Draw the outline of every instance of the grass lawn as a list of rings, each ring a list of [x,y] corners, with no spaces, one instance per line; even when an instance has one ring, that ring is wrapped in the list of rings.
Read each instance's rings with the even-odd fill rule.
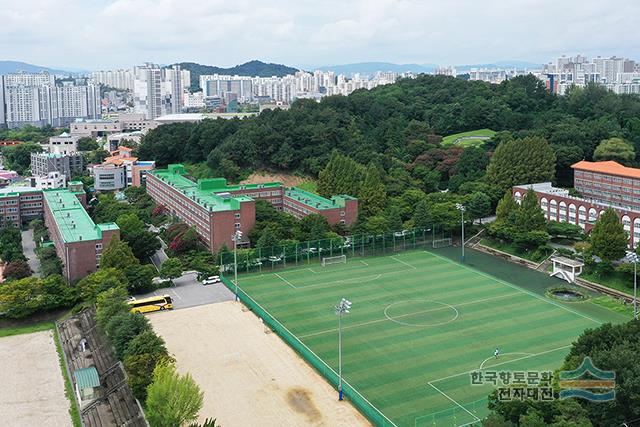
[[[633,317],[633,304],[622,304],[616,299],[612,297],[606,295],[602,295],[592,298],[592,302],[596,304],[604,307],[610,310],[615,312],[620,313],[626,316],[630,319]]]
[[[343,375],[347,385],[347,397],[354,401],[367,401],[379,411],[369,415],[377,424],[391,426],[461,426],[477,422],[487,414],[487,397],[494,385],[470,385],[470,371],[493,369],[497,370],[539,371],[554,370],[561,364],[573,341],[587,328],[593,328],[607,321],[621,321],[622,316],[589,302],[565,304],[540,295],[552,280],[547,275],[488,257],[470,250],[466,264],[461,264],[443,256],[446,250],[425,251],[418,249],[386,256],[349,258],[347,262],[323,267],[317,262],[302,262],[292,268],[240,275],[241,298],[275,317],[284,328],[297,338],[297,349],[307,357],[317,356],[327,369],[318,369],[334,381],[338,370],[338,342],[337,319],[333,308],[343,297],[353,302],[351,312],[342,318],[343,356]],[[504,272],[541,289],[529,290],[475,269],[495,262]],[[497,360],[492,356],[497,346],[503,353]],[[233,285],[225,278],[227,286]]]
[[[609,275],[605,277],[601,277],[595,273],[583,272],[580,276],[580,278],[614,289],[621,291],[627,294],[632,294],[633,290],[633,284],[632,279],[627,276],[620,273],[614,271]]]
[[[478,130],[465,132],[449,135],[444,137],[441,144],[444,146],[454,145],[458,145],[464,147],[476,146],[480,146],[484,144],[486,140],[494,136],[496,132],[490,129],[480,129]]]
[[[480,244],[505,252],[509,254],[517,256],[533,262],[541,262],[547,257],[552,253],[550,252],[545,252],[544,256],[539,256],[539,252],[526,252],[522,251],[514,245],[509,243],[505,243],[491,238],[486,237],[480,240]]]
[[[4,337],[43,331],[50,330],[54,328],[54,322],[41,322],[43,323],[32,324],[34,325],[11,327],[6,327],[0,328],[0,337]]]
[[[317,194],[317,182],[312,180],[308,180],[310,181],[305,181],[297,185],[297,187],[309,192]]]

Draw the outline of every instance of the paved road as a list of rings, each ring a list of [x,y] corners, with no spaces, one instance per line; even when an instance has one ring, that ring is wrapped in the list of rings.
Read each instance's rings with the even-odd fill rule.
[[[32,270],[35,276],[41,277],[40,270],[40,264],[38,259],[35,253],[35,243],[33,239],[33,229],[28,229],[21,232],[23,251],[25,256],[27,257],[28,263]]]
[[[227,289],[225,285],[221,283],[213,285],[209,285],[205,286],[198,282],[196,273],[188,273],[174,280],[175,286],[159,289],[151,293],[136,296],[136,298],[143,298],[155,295],[162,295],[166,294],[171,296],[173,300],[174,309],[178,309],[226,301],[234,300],[234,294]]]

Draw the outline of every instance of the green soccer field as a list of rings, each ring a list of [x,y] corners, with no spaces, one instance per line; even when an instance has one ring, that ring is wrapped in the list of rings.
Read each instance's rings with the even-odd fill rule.
[[[318,262],[257,274],[247,274],[239,277],[240,288],[334,370],[338,370],[338,323],[333,307],[344,297],[353,303],[351,312],[343,317],[343,375],[345,380],[384,415],[387,425],[406,426],[463,426],[477,421],[487,415],[486,402],[492,386],[471,386],[469,372],[478,369],[544,371],[558,369],[573,340],[585,329],[596,327],[606,318],[581,308],[581,304],[563,304],[496,278],[432,252],[415,250],[387,256],[364,258],[350,258],[344,263],[322,267]],[[496,359],[492,354],[497,346],[503,353]]]

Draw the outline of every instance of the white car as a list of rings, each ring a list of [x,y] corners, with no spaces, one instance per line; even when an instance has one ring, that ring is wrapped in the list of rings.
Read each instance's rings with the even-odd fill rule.
[[[211,276],[201,282],[204,285],[210,285],[222,282],[219,276]]]

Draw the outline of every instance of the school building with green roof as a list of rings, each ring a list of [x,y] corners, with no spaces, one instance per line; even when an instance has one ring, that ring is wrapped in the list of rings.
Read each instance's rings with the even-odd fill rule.
[[[330,224],[339,224],[350,225],[357,219],[358,209],[358,199],[347,195],[339,195],[328,199],[295,187],[287,188],[281,182],[229,185],[224,178],[201,179],[196,181],[189,178],[183,165],[173,164],[164,169],[157,169],[147,174],[147,191],[156,203],[164,206],[169,212],[195,228],[204,242],[212,252],[217,252],[223,245],[233,247],[232,237],[237,229],[243,232],[243,241],[239,244],[248,244],[247,235],[255,223],[255,199],[269,201],[278,210],[289,213],[299,218],[312,214],[318,214],[324,216]]]
[[[103,250],[114,236],[119,237],[119,227],[114,223],[95,224],[88,214],[83,204],[84,192],[73,185],[67,188],[42,190],[44,205],[43,213],[44,220],[57,253],[63,264],[63,274],[70,282],[74,282],[97,270]]]

